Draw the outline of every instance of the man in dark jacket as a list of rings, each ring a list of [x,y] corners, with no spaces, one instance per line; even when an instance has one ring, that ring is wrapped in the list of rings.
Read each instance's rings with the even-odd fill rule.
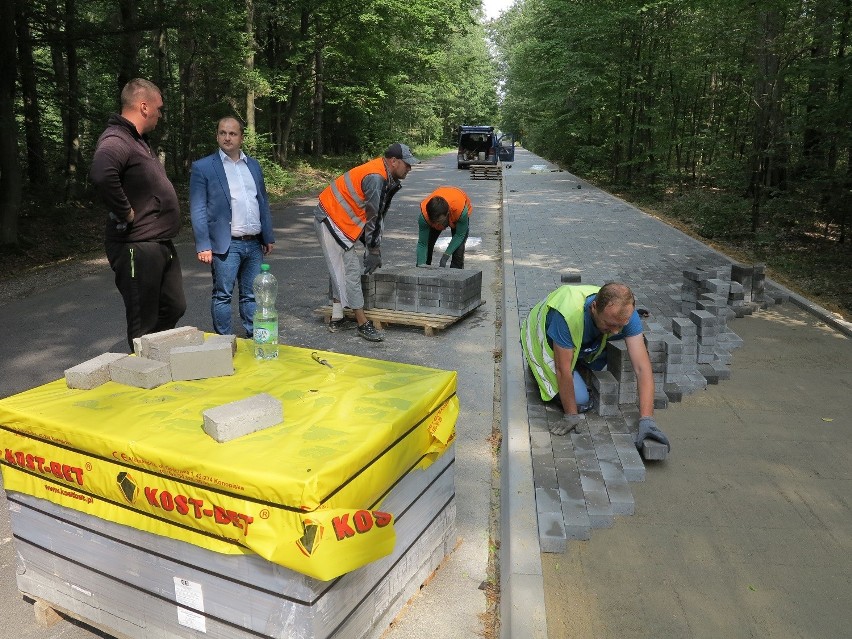
[[[121,92],[121,115],[113,114],[98,141],[91,166],[90,176],[108,210],[105,237],[106,255],[115,274],[115,283],[125,303],[128,343],[132,352],[134,338],[150,333],[174,328],[186,309],[180,264],[172,241],[180,229],[180,219],[178,198],[162,164],[149,146],[147,134],[154,130],[162,114],[163,102],[161,92],[155,84],[143,79],[132,79]]]

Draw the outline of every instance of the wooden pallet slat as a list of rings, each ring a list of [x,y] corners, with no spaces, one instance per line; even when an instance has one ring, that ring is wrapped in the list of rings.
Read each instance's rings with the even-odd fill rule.
[[[479,304],[461,316],[442,315],[426,313],[399,311],[391,309],[372,308],[363,310],[366,318],[372,321],[380,331],[385,325],[399,325],[423,327],[425,336],[433,336],[437,330],[443,330],[474,312],[480,306],[485,304],[485,300],[480,300]],[[313,314],[323,317],[327,324],[330,320],[332,309],[330,305],[314,309]],[[354,312],[350,309],[344,309],[344,316],[354,319]]]

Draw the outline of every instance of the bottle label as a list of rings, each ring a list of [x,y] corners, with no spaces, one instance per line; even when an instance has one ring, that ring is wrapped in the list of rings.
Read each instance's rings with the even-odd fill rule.
[[[266,343],[270,342],[272,337],[272,333],[269,329],[265,327],[255,326],[253,330],[253,336],[256,342],[262,343]]]

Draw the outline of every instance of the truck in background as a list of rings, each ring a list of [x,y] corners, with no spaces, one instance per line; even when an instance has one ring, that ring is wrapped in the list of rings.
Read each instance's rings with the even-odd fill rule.
[[[466,169],[473,165],[496,165],[500,162],[509,162],[514,161],[514,135],[509,133],[505,134],[498,132],[493,126],[483,126],[461,125],[459,129],[459,135],[457,165],[459,169]]]

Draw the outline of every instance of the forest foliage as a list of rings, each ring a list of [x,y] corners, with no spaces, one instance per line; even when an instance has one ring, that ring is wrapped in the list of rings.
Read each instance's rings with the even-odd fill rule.
[[[850,0],[696,0],[690,3],[665,0],[520,0],[491,27],[504,83],[501,113],[504,129],[515,131],[529,149],[630,198],[678,219],[703,238],[737,245],[755,259],[810,261],[825,273],[821,288],[838,288],[849,314],[852,310],[852,108],[852,75],[850,71]]]
[[[159,0],[143,3],[132,0],[4,0],[1,5],[0,124],[8,134],[0,137],[0,245],[18,245],[21,215],[61,213],[92,198],[87,174],[94,147],[110,113],[117,112],[120,89],[134,76],[150,79],[162,89],[166,114],[151,137],[173,180],[180,184],[187,179],[191,162],[215,149],[215,121],[225,115],[236,115],[248,126],[248,150],[262,161],[272,191],[289,188],[282,168],[300,158],[342,154],[374,158],[390,141],[401,140],[412,146],[448,144],[459,124],[497,119],[496,67],[487,50],[479,0]]]
[[[126,80],[144,76],[162,87],[167,113],[151,137],[174,182],[184,185],[191,162],[215,149],[214,122],[223,115],[236,115],[248,125],[247,150],[260,159],[272,192],[299,192],[292,168],[338,156],[365,160],[396,139],[418,148],[452,145],[458,124],[497,124],[533,151],[632,200],[678,220],[705,239],[740,245],[750,259],[806,267],[817,293],[833,289],[852,313],[852,100],[850,96],[850,0],[594,0],[519,0],[498,19],[483,25],[479,0],[100,0],[5,0],[0,6],[0,125],[8,135],[0,136],[0,247],[19,252],[41,244],[51,223],[92,209],[87,173],[94,146]]]

